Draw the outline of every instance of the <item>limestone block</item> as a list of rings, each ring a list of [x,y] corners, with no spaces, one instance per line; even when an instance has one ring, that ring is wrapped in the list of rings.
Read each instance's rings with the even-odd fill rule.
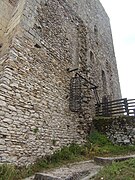
[[[4,145],[5,144],[5,140],[1,139],[0,140],[0,145]]]
[[[8,109],[12,111],[16,111],[17,110],[15,106],[9,105],[8,104]]]
[[[5,123],[10,124],[14,121],[12,119],[8,118],[4,118],[3,121]]]
[[[0,101],[0,106],[2,106],[2,107],[7,105],[7,103],[5,101],[1,100]]]
[[[0,151],[4,151],[8,148],[7,147],[6,145],[1,145],[0,143]]]

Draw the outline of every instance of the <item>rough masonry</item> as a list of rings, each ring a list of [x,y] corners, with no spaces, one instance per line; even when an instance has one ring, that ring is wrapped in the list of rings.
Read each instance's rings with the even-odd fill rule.
[[[70,89],[70,81],[76,72],[70,72],[66,70],[78,68],[78,72],[93,83],[98,86],[98,93],[101,102],[105,98],[110,100],[120,98],[121,95],[116,62],[113,45],[109,19],[104,9],[98,0],[10,0],[1,0],[0,3],[0,162],[8,162],[16,164],[20,166],[32,163],[38,158],[51,154],[58,149],[73,142],[81,144],[85,141],[85,138],[91,129],[91,123],[94,113],[96,100],[93,92],[87,86],[83,91],[81,102],[82,104],[82,110],[79,112],[73,112],[69,109]]]
[[[119,116],[115,117],[102,117],[94,118],[93,123],[96,129],[100,132],[106,135],[114,144],[123,145],[135,145],[135,120],[134,116]]]

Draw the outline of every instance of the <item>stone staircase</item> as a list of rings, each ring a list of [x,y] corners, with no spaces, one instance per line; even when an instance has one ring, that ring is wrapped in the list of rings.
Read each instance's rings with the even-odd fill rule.
[[[102,167],[103,166],[97,165],[95,164],[93,160],[89,160],[91,161],[85,161],[77,163],[64,165],[64,166],[53,170],[47,171],[41,173],[37,173],[35,176],[24,179],[27,180],[86,180],[96,175]]]
[[[114,162],[122,161],[127,160],[131,158],[135,158],[135,155],[129,155],[127,156],[109,157],[95,157],[94,160],[85,161],[81,162],[73,163],[74,164],[69,164],[62,166],[62,167],[47,171],[41,172],[43,173],[38,173],[31,177],[23,179],[26,180],[88,180],[93,179],[100,170],[106,165],[111,164]]]

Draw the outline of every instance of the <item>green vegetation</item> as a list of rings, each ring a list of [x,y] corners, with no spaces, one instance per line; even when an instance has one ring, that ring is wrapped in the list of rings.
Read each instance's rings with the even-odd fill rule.
[[[91,147],[90,152],[91,150],[92,155],[97,156],[97,155],[108,156],[122,155],[127,154],[127,155],[135,152],[135,146],[121,146],[112,144],[112,143],[109,139],[108,140],[106,136],[96,131],[95,132],[91,134],[92,135],[88,137],[88,141],[86,142],[91,142]]]
[[[76,161],[80,161],[84,160],[91,159],[95,156],[99,155],[100,156],[111,156],[124,154],[128,154],[134,152],[135,152],[135,146],[122,146],[114,145],[108,140],[106,136],[101,134],[96,131],[89,136],[88,135],[87,141],[84,145],[80,146],[74,143],[67,147],[64,147],[60,150],[55,152],[52,156],[48,156],[43,159],[37,160],[38,161],[34,164],[27,167],[16,168],[9,165],[1,165],[0,168],[0,180],[19,180],[28,176],[30,176],[40,171],[60,166],[64,164],[71,163]]]
[[[0,165],[0,180],[21,180],[21,179],[32,175],[36,173],[37,172],[42,171],[46,169],[49,169],[54,168],[60,166],[64,164],[71,163],[79,161],[86,160],[85,153],[84,155],[85,150],[83,145],[82,147],[76,144],[72,144],[68,147],[64,147],[60,150],[55,152],[52,156],[47,156],[43,159],[41,159],[37,160],[35,164],[31,165],[26,168],[27,167],[16,168],[10,165]]]
[[[111,180],[134,180],[135,178],[135,159],[131,159],[126,161],[120,162],[116,162],[111,165],[104,167],[100,172],[94,179],[95,180],[109,180],[111,177]]]
[[[17,176],[17,172],[13,166],[9,165],[4,164],[6,165],[1,165],[0,168],[0,180],[14,180],[14,177]]]
[[[33,128],[33,132],[36,134],[39,130],[37,127],[34,129]]]

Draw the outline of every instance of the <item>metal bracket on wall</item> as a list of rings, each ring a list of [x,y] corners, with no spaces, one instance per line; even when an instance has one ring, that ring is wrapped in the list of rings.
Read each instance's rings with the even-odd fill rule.
[[[97,91],[98,86],[95,85],[88,80],[84,77],[78,73],[76,73],[74,77],[71,78],[70,83],[70,99],[69,106],[70,110],[74,112],[78,112],[82,110],[82,88],[83,90],[82,85],[82,81],[85,82],[85,83],[90,85],[90,89],[93,90],[97,104],[101,104],[100,103],[99,97]]]

